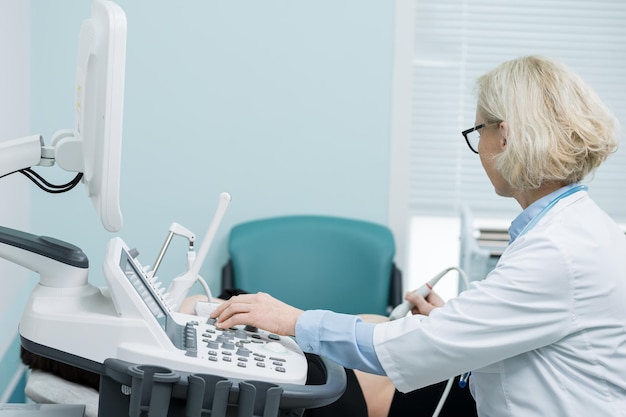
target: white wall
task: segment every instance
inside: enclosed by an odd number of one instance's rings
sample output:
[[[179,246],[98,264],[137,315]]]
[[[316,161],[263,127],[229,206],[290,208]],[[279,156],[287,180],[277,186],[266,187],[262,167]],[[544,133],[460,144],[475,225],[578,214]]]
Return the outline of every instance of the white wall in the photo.
[[[29,117],[30,93],[30,1],[0,1],[0,79],[0,141],[30,135]],[[0,259],[0,284],[3,288],[0,292],[0,359],[4,360],[3,368],[11,371],[0,375],[0,389],[8,391],[0,393],[0,401],[7,400],[3,396],[11,391],[10,386],[14,370],[18,362],[15,349],[7,351],[17,335],[17,325],[30,290],[35,283],[29,272],[7,261]],[[0,179],[0,226],[24,230],[29,228],[29,188],[20,173]]]

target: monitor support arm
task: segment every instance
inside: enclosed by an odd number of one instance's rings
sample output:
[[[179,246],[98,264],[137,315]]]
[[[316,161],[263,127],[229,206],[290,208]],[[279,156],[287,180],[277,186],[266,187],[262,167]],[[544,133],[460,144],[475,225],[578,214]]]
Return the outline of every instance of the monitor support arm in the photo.
[[[45,286],[56,287],[75,287],[87,284],[88,266],[88,259],[81,249],[68,243],[44,236],[37,236],[0,226],[0,257],[15,263],[40,274],[40,283]],[[39,134],[0,142],[0,177],[33,166],[52,166],[57,162],[60,167],[68,171],[82,172],[82,143],[75,138],[72,130],[63,130],[55,133],[51,146],[45,146],[43,139]]]
[[[0,177],[27,168],[34,166],[53,166],[56,162],[63,170],[74,172],[84,172],[83,159],[83,150],[82,141],[76,137],[71,129],[57,131],[53,136],[51,146],[45,146],[43,138],[39,135],[35,135],[4,141],[0,141]]]
[[[50,149],[44,146],[43,138],[39,135],[29,136],[0,142],[0,177],[22,169],[37,165],[50,166],[54,165],[54,151],[50,152]]]

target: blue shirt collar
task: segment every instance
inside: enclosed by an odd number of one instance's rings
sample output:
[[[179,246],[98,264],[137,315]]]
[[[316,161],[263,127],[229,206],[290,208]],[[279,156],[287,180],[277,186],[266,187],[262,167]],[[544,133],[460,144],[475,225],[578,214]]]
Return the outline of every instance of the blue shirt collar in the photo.
[[[552,201],[573,188],[578,186],[580,183],[572,183],[557,190],[537,200],[530,205],[513,220],[509,229],[510,240],[509,244],[513,242],[530,222],[546,208]]]

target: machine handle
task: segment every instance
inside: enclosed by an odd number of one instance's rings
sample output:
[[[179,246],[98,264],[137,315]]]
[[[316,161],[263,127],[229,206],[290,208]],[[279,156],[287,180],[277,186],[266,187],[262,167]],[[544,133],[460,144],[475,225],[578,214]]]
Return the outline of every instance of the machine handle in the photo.
[[[51,237],[43,236],[38,236],[25,232],[0,226],[0,243],[4,243],[34,253],[50,258],[68,265],[83,268],[88,268],[89,264],[88,259],[84,252],[79,248],[71,244]]]
[[[63,288],[84,286],[87,282],[89,262],[87,257],[81,249],[69,243],[51,237],[34,235],[24,232],[0,226],[0,259],[1,257],[40,274],[40,285]]]

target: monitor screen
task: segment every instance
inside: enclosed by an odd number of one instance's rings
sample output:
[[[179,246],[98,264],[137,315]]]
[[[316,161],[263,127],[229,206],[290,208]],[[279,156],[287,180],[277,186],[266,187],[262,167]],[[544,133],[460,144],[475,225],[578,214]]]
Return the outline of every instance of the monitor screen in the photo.
[[[126,250],[123,250],[120,258],[120,267],[129,281],[140,296],[161,327],[165,330],[167,325],[167,318],[168,314],[166,308],[152,287],[147,281],[147,277],[142,271],[140,267],[136,265],[132,258]]]

